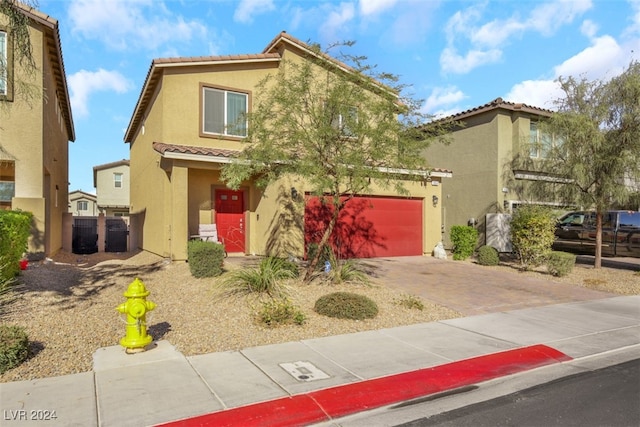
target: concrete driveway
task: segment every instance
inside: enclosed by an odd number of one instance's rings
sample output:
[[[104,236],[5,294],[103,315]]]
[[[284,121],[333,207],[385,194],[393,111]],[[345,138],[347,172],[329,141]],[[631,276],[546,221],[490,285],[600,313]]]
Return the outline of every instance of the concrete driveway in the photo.
[[[594,300],[616,296],[614,294],[592,290],[578,286],[534,278],[517,272],[500,271],[466,262],[415,256],[411,257],[379,258],[362,260],[368,271],[379,281],[388,286],[450,308],[466,316],[571,302]]]

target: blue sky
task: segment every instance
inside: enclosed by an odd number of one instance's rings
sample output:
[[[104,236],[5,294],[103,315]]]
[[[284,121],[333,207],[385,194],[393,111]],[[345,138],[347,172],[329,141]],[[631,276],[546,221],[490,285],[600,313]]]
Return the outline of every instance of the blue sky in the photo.
[[[608,79],[620,73],[632,59],[640,60],[640,0],[511,1],[355,0],[326,1],[322,0],[39,0],[38,9],[58,20],[77,140],[70,144],[70,190],[94,192],[92,175],[94,166],[130,158],[123,137],[153,58],[259,53],[282,30],[301,40],[328,44],[348,40],[357,42],[350,53],[366,56],[380,70],[398,75],[414,98],[424,100],[423,111],[435,115],[447,115],[484,104],[498,97],[539,107],[553,108],[551,101],[561,96],[554,81],[560,76],[583,76],[589,79]]]

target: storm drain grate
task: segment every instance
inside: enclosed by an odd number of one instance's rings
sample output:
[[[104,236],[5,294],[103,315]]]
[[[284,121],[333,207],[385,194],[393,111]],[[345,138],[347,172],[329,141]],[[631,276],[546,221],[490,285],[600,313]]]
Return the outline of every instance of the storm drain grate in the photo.
[[[300,381],[305,381],[305,382],[318,380],[330,378],[330,376],[321,370],[311,363],[307,361],[299,361],[295,362],[282,363],[278,365],[282,367],[282,368],[295,378]]]

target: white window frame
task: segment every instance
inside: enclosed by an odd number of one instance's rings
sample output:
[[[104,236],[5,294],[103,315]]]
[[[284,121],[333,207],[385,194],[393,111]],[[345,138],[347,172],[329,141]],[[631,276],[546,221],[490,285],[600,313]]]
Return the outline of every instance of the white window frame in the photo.
[[[248,127],[248,123],[245,118],[243,126],[237,126],[233,123],[229,123],[228,98],[228,94],[238,95],[244,97],[244,106],[245,108],[243,113],[245,117],[248,112],[249,104],[249,94],[244,92],[237,91],[218,88],[207,86],[202,86],[202,120],[201,131],[203,135],[221,135],[231,137],[243,138],[247,136]],[[213,130],[207,130],[207,112],[209,108],[219,108],[222,107],[223,124],[222,132],[217,132]],[[206,92],[215,92],[223,94],[223,106],[217,105],[212,106],[207,104]],[[234,132],[234,128],[239,128],[240,132]]]
[[[88,201],[84,200],[79,200],[81,201],[77,201],[77,211],[88,211]]]
[[[114,188],[123,188],[123,174],[121,173],[114,173]]]

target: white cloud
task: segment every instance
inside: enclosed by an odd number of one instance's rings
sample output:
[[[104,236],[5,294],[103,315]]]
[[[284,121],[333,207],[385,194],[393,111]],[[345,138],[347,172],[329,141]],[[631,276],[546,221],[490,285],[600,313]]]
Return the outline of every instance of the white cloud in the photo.
[[[333,8],[326,13],[326,18],[323,24],[320,25],[320,32],[321,36],[324,41],[334,42],[342,40],[342,36],[347,30],[347,24],[355,18],[355,6],[351,3],[341,3],[341,4]]]
[[[562,26],[572,22],[576,17],[581,15],[592,8],[592,0],[561,0],[559,1],[543,3],[534,9],[525,23],[526,27],[538,32],[545,36],[549,36],[553,34]]]
[[[449,112],[456,108],[452,106],[468,97],[460,90],[454,86],[450,86],[448,87],[438,87],[434,88],[422,107],[421,110],[423,113],[441,117],[452,114]]]
[[[360,12],[363,16],[376,15],[381,13],[393,7],[399,0],[359,0],[359,6]]]
[[[234,21],[246,24],[252,23],[254,16],[275,10],[275,6],[272,0],[241,0],[234,14]]]
[[[95,92],[102,91],[113,91],[117,93],[124,93],[130,90],[134,85],[117,71],[109,71],[102,69],[95,72],[81,70],[67,77],[71,94],[71,102],[74,115],[81,117],[86,117],[89,113],[88,105],[90,96]]]
[[[488,3],[475,4],[464,10],[458,11],[447,21],[446,32],[448,44],[441,56],[441,66],[444,72],[467,73],[479,66],[498,61],[502,58],[502,48],[513,39],[523,37],[527,31],[532,31],[547,36],[552,35],[561,27],[572,22],[578,16],[584,13],[592,7],[591,0],[561,0],[553,2],[545,2],[532,9],[528,15],[523,19],[517,11],[505,19],[495,19],[482,25],[482,17]],[[458,51],[457,46],[468,43],[467,54],[451,54]]]
[[[485,51],[477,50],[471,50],[467,52],[465,56],[459,55],[455,49],[448,47],[443,50],[440,57],[440,63],[443,71],[458,74],[464,74],[469,72],[479,66],[489,63],[494,63],[500,60],[502,53],[502,51],[495,49]]]
[[[589,38],[593,38],[596,34],[598,30],[598,25],[592,21],[590,20],[585,20],[582,24],[580,30],[582,34]]]
[[[154,50],[168,42],[187,41],[198,35],[205,36],[207,31],[205,27],[197,21],[187,21],[181,16],[176,16],[166,9],[163,3],[150,0],[131,1],[127,0],[74,0],[69,7],[69,16],[73,32],[89,39],[98,39],[107,46],[116,50],[132,50],[143,48]]]
[[[549,109],[554,109],[553,101],[561,97],[562,92],[558,83],[553,80],[528,80],[515,85],[508,94],[503,97],[507,102],[523,103],[532,106]]]
[[[554,72],[556,77],[562,76],[566,77],[571,76],[578,77],[583,76],[589,80],[600,79],[608,79],[620,73],[628,60],[628,59],[614,38],[610,36],[603,36],[593,40],[592,45],[562,63],[554,68]]]
[[[631,24],[626,30],[627,35],[636,35],[640,33],[640,0],[628,0],[629,5],[630,5],[633,12],[633,16],[631,16]]]
[[[515,85],[504,98],[512,102],[520,102],[539,107],[553,109],[553,102],[564,95],[557,82],[558,77],[573,77],[577,79],[598,80],[606,81],[620,74],[628,65],[630,58],[629,53],[634,45],[640,48],[640,41],[636,39],[630,45],[624,46],[619,45],[611,36],[604,36],[592,39],[592,45],[553,68],[553,79],[528,80]]]

